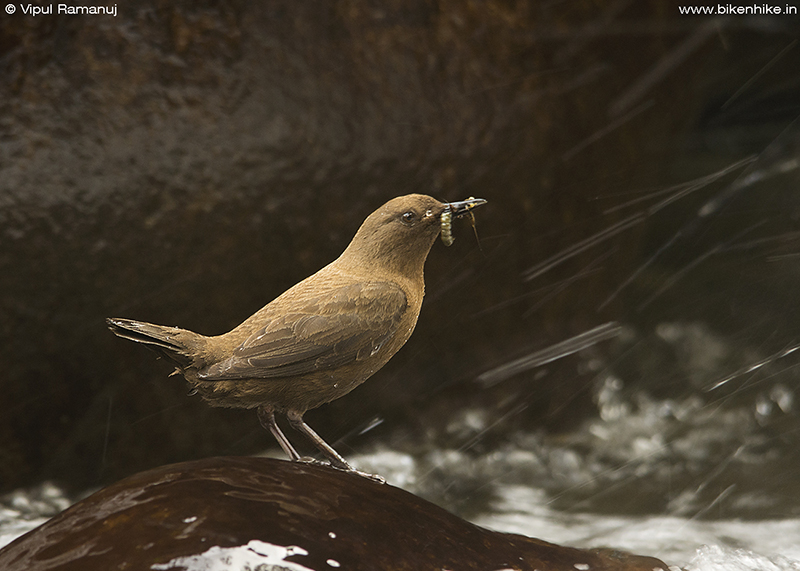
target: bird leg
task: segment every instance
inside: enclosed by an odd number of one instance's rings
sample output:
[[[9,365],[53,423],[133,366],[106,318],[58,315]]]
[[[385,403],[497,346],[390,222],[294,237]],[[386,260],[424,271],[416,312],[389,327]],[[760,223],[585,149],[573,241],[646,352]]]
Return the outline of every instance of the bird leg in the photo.
[[[292,427],[306,435],[314,444],[328,459],[332,467],[347,471],[369,479],[382,484],[386,482],[383,477],[354,469],[350,464],[302,420],[303,413],[291,410],[287,412],[287,417]]]
[[[287,411],[287,417],[292,427],[302,433],[327,457],[330,462],[331,466],[349,471],[355,471],[343,457],[338,453],[304,422],[302,418],[303,414],[296,411],[290,411]]]
[[[301,457],[277,425],[274,414],[274,410],[270,407],[266,406],[259,406],[257,410],[260,423],[264,428],[269,430],[276,439],[285,453],[289,456],[292,461],[300,461]]]

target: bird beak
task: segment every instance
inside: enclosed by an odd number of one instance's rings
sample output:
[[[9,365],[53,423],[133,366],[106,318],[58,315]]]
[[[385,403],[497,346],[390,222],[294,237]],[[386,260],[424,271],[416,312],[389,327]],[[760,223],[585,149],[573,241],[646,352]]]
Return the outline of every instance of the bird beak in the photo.
[[[466,214],[473,209],[488,202],[484,199],[471,197],[463,201],[445,203],[445,212],[449,211],[453,217],[457,218]]]

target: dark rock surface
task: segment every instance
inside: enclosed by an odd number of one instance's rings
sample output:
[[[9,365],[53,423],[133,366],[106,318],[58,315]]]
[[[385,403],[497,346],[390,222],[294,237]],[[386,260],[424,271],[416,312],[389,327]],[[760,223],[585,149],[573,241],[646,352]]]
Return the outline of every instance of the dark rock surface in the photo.
[[[244,568],[243,561],[249,561],[252,569],[259,564],[282,564],[281,569],[421,570],[425,569],[574,571],[581,568],[596,571],[651,571],[668,568],[661,560],[608,550],[579,550],[521,536],[490,531],[469,523],[403,490],[325,467],[267,459],[226,457],[176,464],[140,473],[99,491],[0,550],[0,568],[7,571],[82,570],[208,569],[209,561],[227,558],[226,569]]]

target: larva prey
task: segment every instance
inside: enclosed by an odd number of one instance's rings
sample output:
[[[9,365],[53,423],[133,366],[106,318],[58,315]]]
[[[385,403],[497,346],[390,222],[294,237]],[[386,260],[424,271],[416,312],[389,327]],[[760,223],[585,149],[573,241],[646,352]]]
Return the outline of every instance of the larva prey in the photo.
[[[452,233],[452,212],[449,210],[444,210],[441,215],[441,238],[444,244],[449,247],[453,244],[454,240]]]

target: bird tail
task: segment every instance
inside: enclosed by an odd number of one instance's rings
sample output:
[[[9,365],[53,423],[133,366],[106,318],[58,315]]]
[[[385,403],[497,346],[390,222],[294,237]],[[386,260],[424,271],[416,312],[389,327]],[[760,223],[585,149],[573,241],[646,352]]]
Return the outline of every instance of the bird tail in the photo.
[[[193,332],[175,327],[163,326],[121,318],[107,318],[106,321],[110,330],[119,337],[144,344],[173,361],[182,369],[192,366],[202,366],[201,363],[207,338]]]

